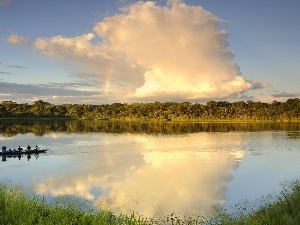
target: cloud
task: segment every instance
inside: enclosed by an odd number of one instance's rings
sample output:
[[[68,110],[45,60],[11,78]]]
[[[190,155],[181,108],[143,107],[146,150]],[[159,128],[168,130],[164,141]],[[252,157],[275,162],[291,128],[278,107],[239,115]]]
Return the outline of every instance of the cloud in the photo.
[[[7,43],[14,46],[25,45],[30,45],[30,41],[27,39],[23,37],[16,34],[11,34],[6,40]]]
[[[0,6],[6,6],[10,4],[11,2],[11,0],[0,0]]]
[[[12,65],[14,66],[6,66],[12,68],[23,69],[27,68],[27,67],[16,65]]]
[[[85,75],[100,78],[100,82],[104,85],[109,82],[112,88],[117,89],[127,87],[127,90],[132,90],[131,86],[136,86],[137,83],[142,83],[142,78],[138,75],[143,72],[139,68],[130,64],[130,60],[120,53],[114,51],[108,46],[104,44],[94,45],[90,41],[95,38],[95,34],[91,33],[71,38],[60,36],[53,37],[49,39],[41,38],[37,39],[34,45],[36,49],[46,54],[60,57],[69,60],[74,60],[84,65],[86,70],[85,73],[80,73],[80,77],[85,74]]]
[[[225,31],[219,28],[219,19],[202,8],[189,6],[179,1],[169,1],[169,7],[157,7],[154,2],[139,2],[123,9],[123,14],[105,18],[103,22],[98,23],[94,29],[96,33],[110,43],[111,48],[118,52],[123,52],[135,62],[147,68],[144,74],[144,84],[137,88],[133,96],[142,98],[144,97],[179,96],[183,99],[193,99],[225,97],[235,93],[240,93],[261,85],[254,82],[247,81],[242,77],[238,66],[232,63],[233,55],[230,51],[226,40],[227,34]]]
[[[1,93],[20,94],[27,94],[41,96],[54,95],[52,94],[61,95],[66,95],[79,96],[83,94],[84,93],[85,95],[89,95],[98,94],[95,92],[83,91],[65,88],[65,89],[54,87],[49,84],[45,85],[41,84],[37,85],[29,84],[18,84],[14,83],[0,82],[0,91]]]
[[[181,101],[185,100],[218,99],[241,95],[249,90],[264,88],[266,84],[246,80],[242,75],[239,66],[232,62],[234,56],[230,50],[227,40],[228,33],[219,26],[222,21],[211,13],[198,6],[190,6],[180,1],[174,0],[169,0],[166,6],[161,7],[152,1],[144,2],[140,1],[122,8],[118,14],[104,18],[101,22],[97,23],[93,29],[94,33],[89,33],[74,37],[66,37],[61,35],[50,38],[38,38],[34,43],[34,47],[42,53],[81,63],[84,67],[87,74],[97,77],[102,85],[103,89],[120,90],[123,101],[130,100],[155,100],[160,99]],[[28,40],[17,36],[10,36],[10,43],[17,45]]]
[[[57,55],[62,57],[71,56],[78,57],[78,58],[87,56],[90,50],[92,55],[94,51],[92,49],[93,47],[89,41],[95,37],[94,33],[90,33],[88,34],[72,38],[68,38],[63,36],[57,36],[50,39],[45,39],[41,38],[36,40],[35,45],[35,47],[44,53],[46,53],[52,55]]]
[[[0,74],[2,74],[9,75],[10,73],[9,72],[1,71],[0,70]]]
[[[114,101],[116,99],[109,98],[102,92],[98,90],[94,90],[97,88],[97,84],[92,85],[91,82],[87,82],[81,81],[66,83],[61,83],[33,84],[22,84],[3,82],[0,81],[0,102],[6,100],[11,100],[21,102],[31,102],[37,99],[41,99],[52,103],[61,104],[62,102],[75,103],[81,102],[86,103],[97,104],[110,101]],[[89,88],[92,90],[85,90]]]
[[[259,95],[257,101],[265,102],[269,102],[270,103],[274,101],[275,100],[280,102],[284,102],[288,100],[288,99],[295,98],[300,98],[300,93],[289,93],[283,92],[273,91],[273,93],[269,93],[269,95]]]
[[[300,93],[290,93],[282,92],[284,93],[280,93],[271,95],[272,97],[277,98],[298,98],[300,97]]]

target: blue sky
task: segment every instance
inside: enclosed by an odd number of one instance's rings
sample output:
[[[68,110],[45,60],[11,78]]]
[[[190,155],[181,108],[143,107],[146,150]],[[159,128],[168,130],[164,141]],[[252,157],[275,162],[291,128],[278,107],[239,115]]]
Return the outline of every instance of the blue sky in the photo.
[[[231,0],[188,0],[184,1],[168,0],[146,1],[118,0],[61,1],[15,0],[0,0],[0,102],[7,100],[30,103],[39,99],[56,104],[66,103],[95,104],[122,102],[186,101],[195,102],[206,102],[210,100],[225,100],[229,101],[252,100],[270,102],[274,100],[284,101],[288,98],[300,98],[300,46],[298,41],[300,34],[300,2],[296,0],[251,1]]]

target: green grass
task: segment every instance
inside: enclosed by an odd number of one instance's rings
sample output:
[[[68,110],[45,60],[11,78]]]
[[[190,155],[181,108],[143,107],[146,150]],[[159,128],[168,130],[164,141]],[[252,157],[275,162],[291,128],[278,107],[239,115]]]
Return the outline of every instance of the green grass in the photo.
[[[279,194],[267,198],[263,198],[263,203],[258,207],[254,207],[249,204],[240,206],[234,213],[228,213],[224,210],[216,209],[214,213],[214,217],[207,224],[237,225],[300,225],[300,181],[295,181],[283,187]]]
[[[212,217],[207,219],[199,215],[187,218],[183,218],[174,213],[158,220],[146,218],[134,213],[130,215],[114,215],[108,211],[98,211],[92,210],[86,211],[72,204],[67,205],[55,204],[53,205],[47,204],[44,198],[39,196],[28,197],[28,195],[24,194],[21,188],[15,187],[11,187],[5,184],[0,184],[0,225],[40,225],[44,224],[67,225],[78,225],[125,224],[133,225],[160,224],[172,224],[180,225],[184,224],[231,225],[285,225],[300,224],[300,182],[296,181],[285,187],[282,190],[278,195],[264,199],[264,203],[258,207],[251,206],[251,204],[246,204],[241,207],[236,208],[233,212],[229,213],[222,209],[218,208],[213,209]]]

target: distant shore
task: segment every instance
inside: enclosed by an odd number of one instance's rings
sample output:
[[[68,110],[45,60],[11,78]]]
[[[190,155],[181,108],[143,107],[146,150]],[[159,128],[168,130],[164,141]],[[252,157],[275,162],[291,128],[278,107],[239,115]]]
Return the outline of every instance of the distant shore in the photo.
[[[19,120],[22,121],[26,120],[31,121],[47,121],[56,120],[68,120],[97,121],[118,122],[147,122],[152,123],[150,122],[156,123],[154,122],[171,123],[180,123],[184,122],[191,123],[300,123],[300,118],[298,121],[297,119],[286,121],[288,120],[276,120],[278,121],[270,120],[250,120],[234,119],[228,120],[230,119],[175,119],[171,120],[165,119],[143,119],[135,118],[137,119],[127,118],[123,119],[111,118],[106,118],[102,119],[96,118],[55,118],[51,117],[47,118],[34,118],[30,117],[26,118],[27,117],[17,118],[1,118],[0,116],[0,120],[5,120],[10,121],[8,120],[17,121]]]
[[[4,119],[79,119],[119,121],[164,122],[300,122],[300,101],[297,97],[293,99],[289,99],[285,102],[280,102],[274,101],[271,103],[266,103],[250,101],[241,101],[232,103],[225,101],[210,101],[205,104],[184,102],[168,102],[140,103],[126,104],[118,103],[98,105],[84,104],[70,104],[56,105],[40,100],[33,102],[33,104],[24,103],[20,104],[10,101],[3,101],[0,105],[0,118]]]

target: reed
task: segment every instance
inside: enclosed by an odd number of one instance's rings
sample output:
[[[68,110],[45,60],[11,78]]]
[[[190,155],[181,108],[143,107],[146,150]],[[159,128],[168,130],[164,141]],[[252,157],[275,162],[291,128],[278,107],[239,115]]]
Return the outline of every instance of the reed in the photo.
[[[249,203],[247,204],[238,206],[234,212],[227,214],[225,210],[217,209],[214,212],[214,216],[205,224],[212,225],[216,224],[229,225],[262,225],[260,224],[269,225],[298,225],[300,222],[300,181],[294,181],[286,185],[282,189],[278,194],[270,196],[261,200],[262,204],[257,207],[255,207]]]

